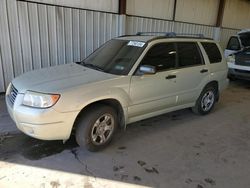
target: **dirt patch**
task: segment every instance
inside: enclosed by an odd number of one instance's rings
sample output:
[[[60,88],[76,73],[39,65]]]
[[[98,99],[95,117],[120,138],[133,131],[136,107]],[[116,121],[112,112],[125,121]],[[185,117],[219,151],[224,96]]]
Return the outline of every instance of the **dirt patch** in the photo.
[[[149,173],[154,173],[159,174],[159,172],[155,167],[149,168],[144,167],[144,170]]]
[[[118,150],[125,150],[127,148],[124,146],[120,146],[122,147],[118,147]]]
[[[204,179],[205,182],[211,185],[216,185],[216,182],[214,180],[210,178],[208,178]]]
[[[147,165],[146,164],[146,162],[140,160],[136,162],[141,166]]]
[[[124,169],[124,166],[113,166],[113,171],[116,172],[122,169]]]

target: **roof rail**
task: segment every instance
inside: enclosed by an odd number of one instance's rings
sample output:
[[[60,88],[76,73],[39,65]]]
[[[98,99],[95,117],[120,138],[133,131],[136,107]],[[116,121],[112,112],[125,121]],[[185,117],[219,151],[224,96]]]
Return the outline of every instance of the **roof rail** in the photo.
[[[145,35],[149,35],[160,34],[163,36],[174,37],[176,36],[176,33],[174,32],[137,32],[136,36],[137,35],[141,36]]]
[[[198,34],[184,33],[178,33],[177,36],[190,36],[193,37],[191,36],[195,37],[204,38],[206,37],[202,34]]]
[[[183,33],[167,32],[139,32],[135,35],[143,36],[144,35],[148,35],[161,34],[162,36],[171,37],[192,37],[205,38],[203,34],[199,34]]]

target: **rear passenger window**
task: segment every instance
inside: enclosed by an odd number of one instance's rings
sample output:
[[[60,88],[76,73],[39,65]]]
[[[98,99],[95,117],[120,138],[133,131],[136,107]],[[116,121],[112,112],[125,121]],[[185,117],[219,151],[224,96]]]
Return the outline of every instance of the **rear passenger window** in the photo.
[[[203,42],[201,43],[205,50],[208,56],[210,63],[217,63],[221,62],[222,58],[221,54],[216,44],[214,43],[209,43]]]
[[[163,71],[175,68],[176,64],[176,51],[174,43],[159,43],[161,44],[157,44],[154,46],[148,51],[141,64],[144,65],[150,65],[155,67],[157,72],[162,71]]]
[[[179,42],[181,43],[177,43],[178,61],[178,66],[181,67],[187,67],[192,66],[199,65],[203,64],[203,60],[201,56],[200,51],[198,48],[197,44],[193,42]]]

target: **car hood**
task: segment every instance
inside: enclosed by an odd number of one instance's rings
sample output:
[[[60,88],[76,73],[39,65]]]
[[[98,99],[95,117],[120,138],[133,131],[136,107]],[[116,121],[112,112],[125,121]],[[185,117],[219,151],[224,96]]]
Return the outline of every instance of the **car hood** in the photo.
[[[246,66],[250,66],[250,48],[245,48],[245,49],[239,52],[235,53],[235,63],[238,65]]]
[[[29,72],[26,73],[14,79],[12,83],[19,93],[23,93],[28,90],[36,91],[40,92],[49,93],[54,93],[59,92],[65,89],[80,85],[82,85],[114,78],[117,76],[92,69],[83,66],[75,63],[60,65],[53,67],[46,68]]]

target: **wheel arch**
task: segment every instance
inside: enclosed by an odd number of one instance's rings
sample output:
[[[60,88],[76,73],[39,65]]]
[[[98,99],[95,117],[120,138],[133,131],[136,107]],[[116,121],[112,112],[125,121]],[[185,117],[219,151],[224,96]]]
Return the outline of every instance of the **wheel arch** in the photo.
[[[200,95],[202,91],[206,88],[210,86],[214,87],[216,90],[216,101],[220,100],[219,99],[219,82],[215,80],[213,80],[209,82],[205,85],[200,93]]]
[[[101,105],[99,104],[110,106],[115,109],[116,113],[117,112],[119,123],[119,127],[121,128],[125,128],[126,126],[126,114],[121,104],[117,99],[111,98],[106,98],[108,99],[103,99],[92,102],[85,106],[78,114],[74,122],[73,126],[72,131],[74,131],[77,125],[79,117],[83,115],[87,112],[89,108],[91,108],[96,105]]]
[[[202,88],[202,89],[199,94],[198,98],[196,100],[195,104],[192,108],[192,111],[196,114],[200,115],[204,115],[210,112],[214,105],[217,100],[218,102],[219,96],[219,86],[218,81],[214,80],[209,82]],[[214,88],[216,93],[215,94],[215,100],[214,100],[212,105],[208,111],[201,110],[201,106],[200,103],[202,99],[200,98],[203,96],[203,92],[205,92],[210,86],[210,88],[212,87]]]

